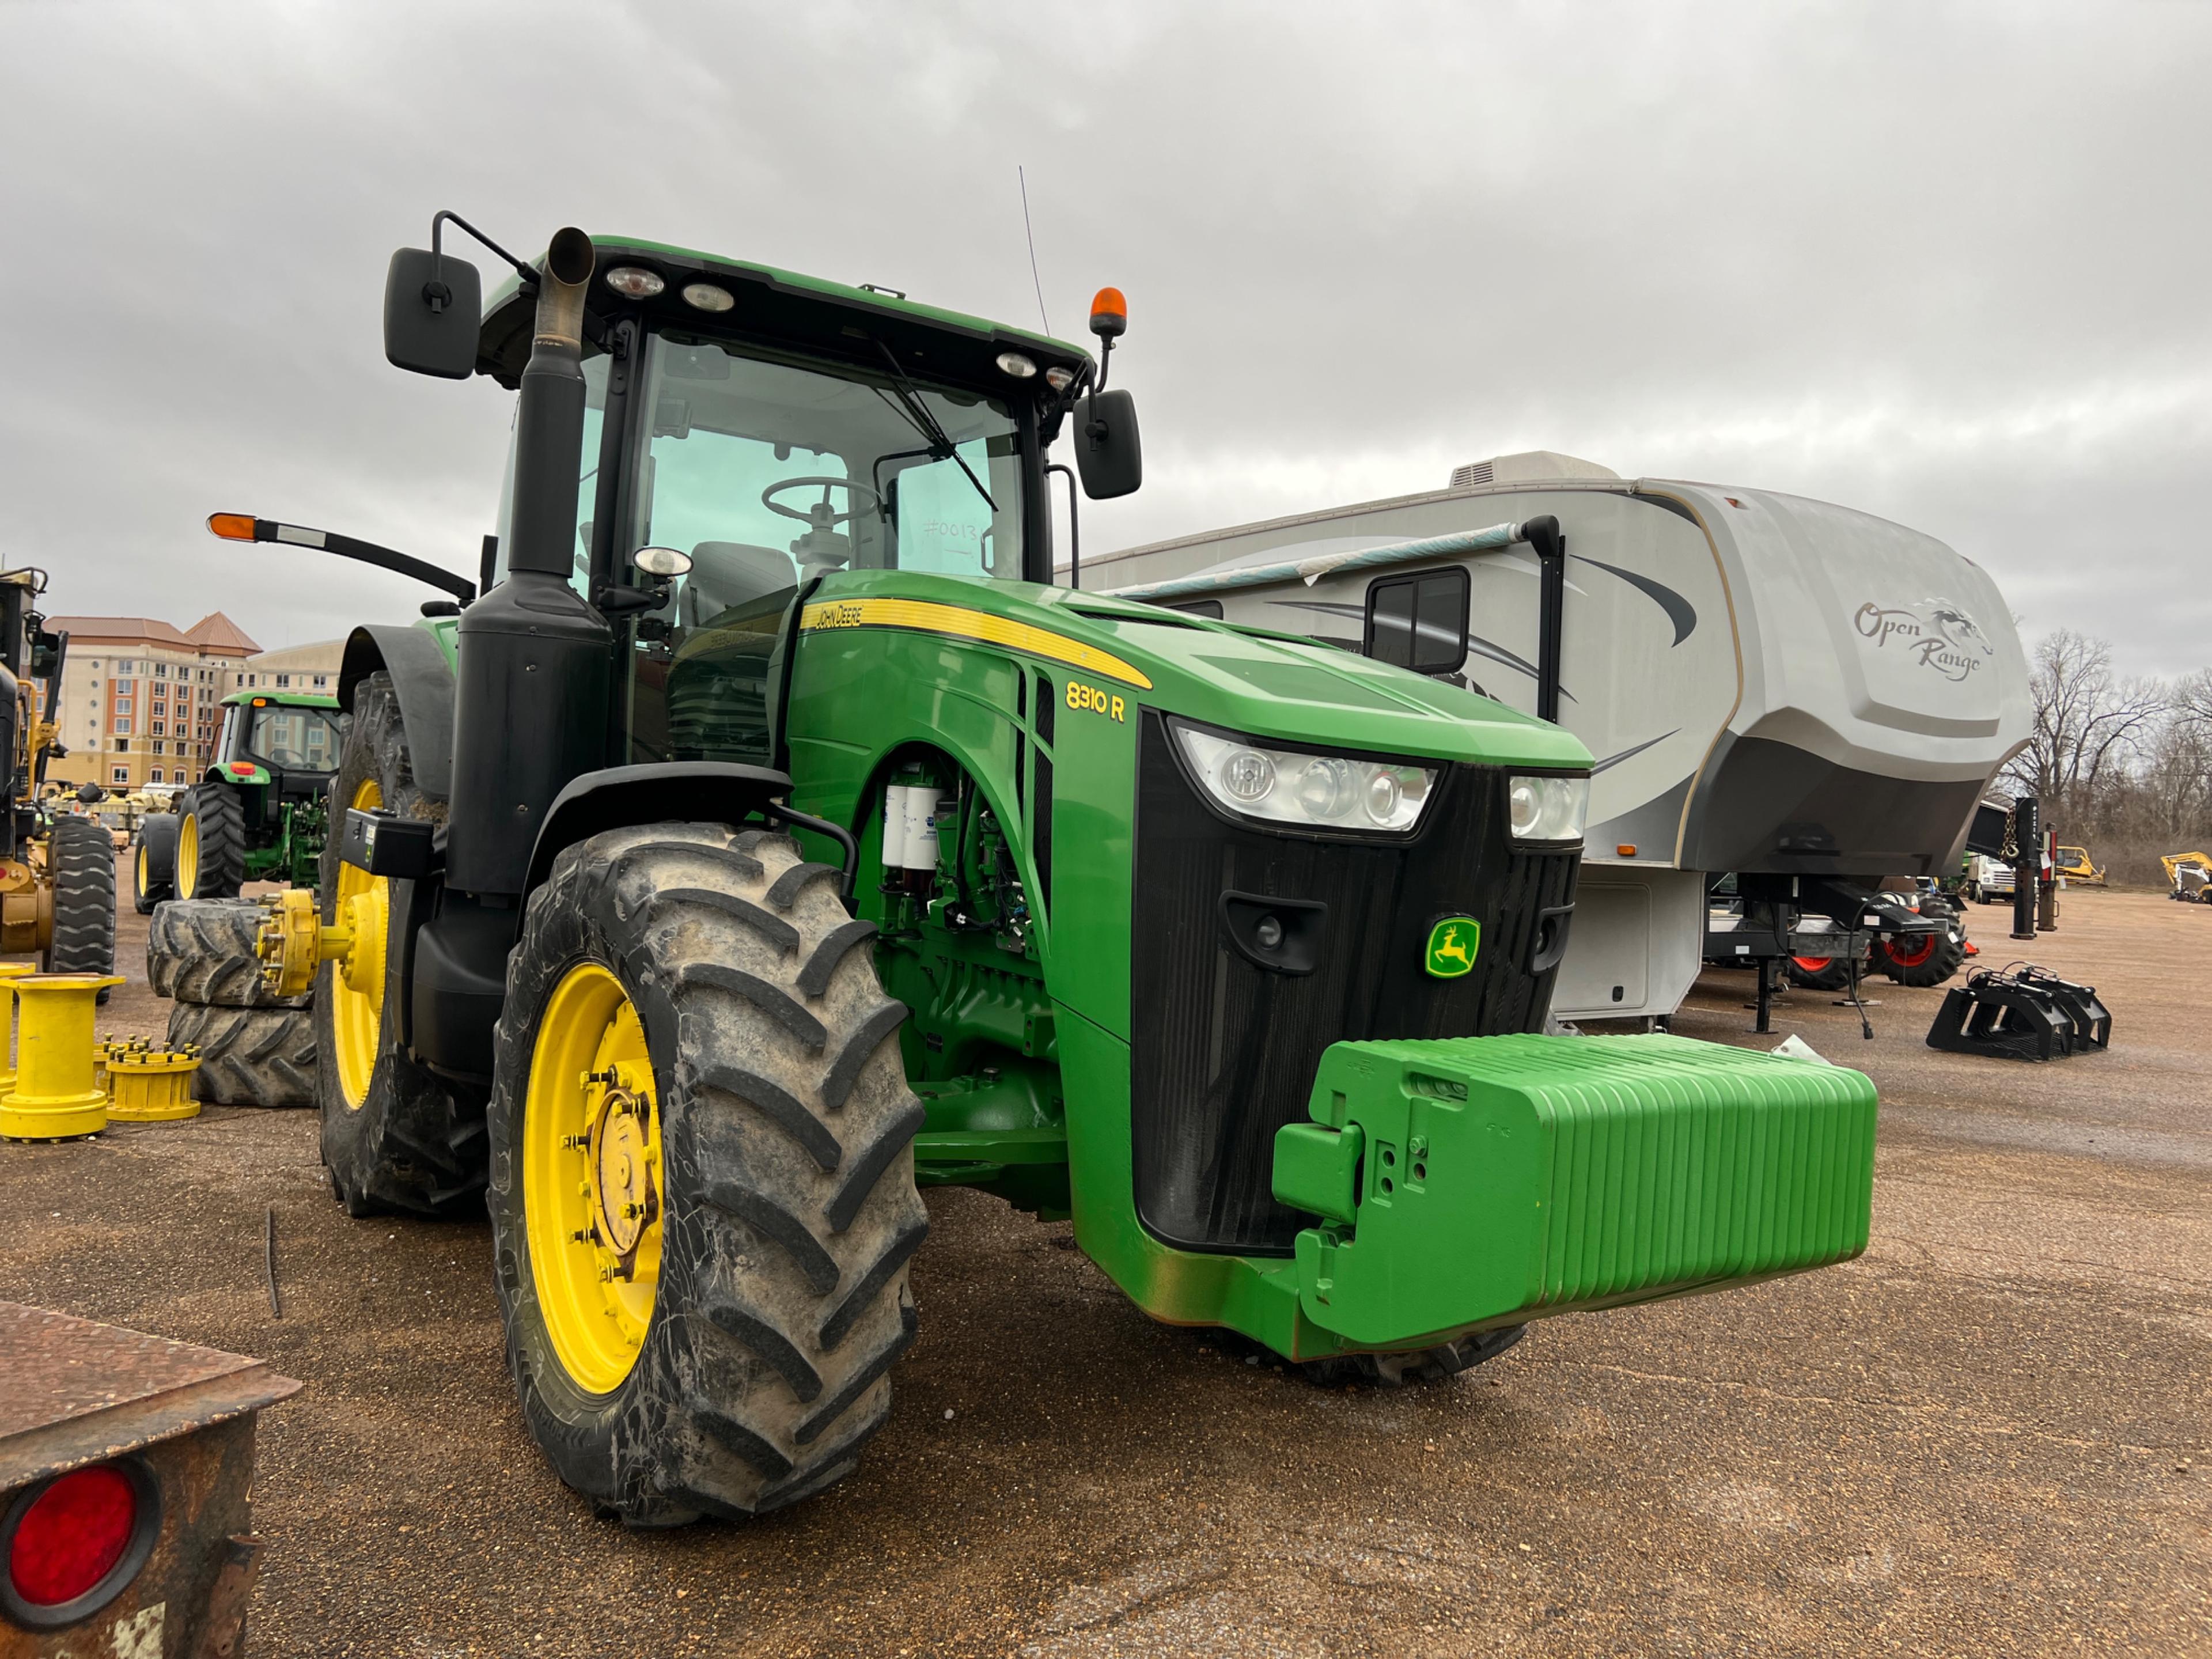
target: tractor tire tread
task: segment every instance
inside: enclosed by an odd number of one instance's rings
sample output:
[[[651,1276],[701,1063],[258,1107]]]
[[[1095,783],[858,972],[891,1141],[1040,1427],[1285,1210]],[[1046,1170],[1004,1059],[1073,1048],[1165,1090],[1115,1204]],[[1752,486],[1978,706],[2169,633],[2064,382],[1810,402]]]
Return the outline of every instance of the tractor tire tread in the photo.
[[[216,1006],[302,1008],[309,1006],[309,994],[283,999],[269,991],[262,978],[254,943],[265,913],[258,903],[246,899],[173,900],[159,905],[149,927],[146,963],[149,987],[158,995],[180,1001]]]
[[[405,1212],[435,1218],[481,1217],[486,1155],[481,1091],[434,1074],[400,1048],[389,1001],[399,982],[397,950],[388,954],[386,1014],[374,1067],[361,1103],[348,1102],[335,1058],[323,1066],[318,1081],[322,1124],[322,1153],[335,1189],[350,1215]],[[415,778],[397,696],[388,671],[362,678],[355,689],[352,721],[329,794],[340,813],[364,781],[376,781],[384,811],[434,823],[445,818],[445,804],[424,793]],[[327,963],[319,971],[313,1001],[320,1054],[335,1055],[335,963]],[[320,854],[319,910],[326,925],[334,921],[341,838],[328,836]],[[410,902],[411,884],[394,878],[389,890],[395,926]]]
[[[769,890],[766,896],[769,902],[778,909],[788,911],[796,902],[800,895],[816,883],[825,880],[842,881],[844,872],[836,866],[818,863],[799,862],[783,871]]]
[[[913,1177],[910,1144],[921,1115],[893,1036],[905,1010],[884,997],[870,952],[846,941],[817,994],[801,991],[798,976],[850,917],[836,889],[807,878],[784,886],[789,905],[774,906],[768,894],[804,860],[790,837],[714,823],[659,823],[609,830],[563,850],[526,908],[498,1034],[498,1069],[489,1120],[495,1279],[506,1322],[509,1367],[534,1436],[568,1483],[631,1526],[671,1526],[705,1515],[743,1518],[791,1504],[843,1476],[889,1412],[892,1365],[917,1329],[907,1273],[928,1219]],[[657,1298],[635,1366],[611,1395],[586,1394],[561,1366],[538,1304],[522,1189],[524,1096],[540,1012],[563,972],[580,959],[613,966],[637,1008],[654,1059],[665,1185]],[[782,913],[799,935],[795,951],[726,902],[677,896],[700,886]],[[825,1237],[811,1219],[842,1198],[847,1227]]]
[[[702,1067],[696,1079],[702,1086],[729,1094],[752,1106],[808,1152],[824,1172],[836,1170],[843,1158],[843,1146],[833,1133],[793,1093],[772,1079],[737,1066],[718,1064]]]
[[[225,785],[206,783],[187,791],[179,800],[179,821],[187,817],[197,819],[198,844],[194,891],[177,894],[179,898],[217,899],[235,897],[245,878],[246,841],[242,804],[236,792]]]
[[[813,951],[798,975],[797,984],[808,998],[820,997],[846,953],[877,933],[877,925],[872,921],[858,919],[848,921],[824,937]]]
[[[310,1011],[291,1007],[251,1009],[179,1001],[171,1006],[166,1039],[170,1048],[195,1045],[201,1061],[191,1079],[194,1098],[219,1105],[276,1109],[312,1107],[316,1100],[318,1070],[314,1028]]]
[[[775,1019],[809,1048],[818,1051],[827,1044],[827,1029],[790,992],[768,978],[719,963],[688,963],[682,971],[682,982],[686,989],[695,987],[726,991],[744,998]]]
[[[133,835],[130,849],[134,909],[139,915],[152,915],[160,904],[174,897],[174,859],[179,821],[174,811],[146,815]],[[147,880],[143,887],[138,878],[141,857],[145,861]]]
[[[723,910],[755,930],[787,955],[797,952],[799,939],[797,929],[781,917],[736,895],[706,888],[685,887],[655,895],[654,903],[696,903]]]
[[[47,971],[106,975],[113,970],[116,899],[116,858],[110,831],[94,819],[64,815],[54,819],[48,847],[52,883],[52,939],[44,956]]]
[[[726,1181],[713,1181],[702,1189],[702,1200],[743,1222],[757,1234],[783,1249],[820,1295],[836,1289],[842,1273],[837,1263],[805,1221],[764,1194]]]

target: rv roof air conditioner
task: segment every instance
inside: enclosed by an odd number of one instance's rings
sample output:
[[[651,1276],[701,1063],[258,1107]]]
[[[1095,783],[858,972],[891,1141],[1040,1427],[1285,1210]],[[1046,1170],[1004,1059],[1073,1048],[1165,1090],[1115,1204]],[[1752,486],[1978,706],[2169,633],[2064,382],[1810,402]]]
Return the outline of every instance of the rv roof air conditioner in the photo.
[[[1555,452],[1536,451],[1506,455],[1458,466],[1453,470],[1449,486],[1455,489],[1487,485],[1571,479],[1617,479],[1620,474],[1597,464]]]

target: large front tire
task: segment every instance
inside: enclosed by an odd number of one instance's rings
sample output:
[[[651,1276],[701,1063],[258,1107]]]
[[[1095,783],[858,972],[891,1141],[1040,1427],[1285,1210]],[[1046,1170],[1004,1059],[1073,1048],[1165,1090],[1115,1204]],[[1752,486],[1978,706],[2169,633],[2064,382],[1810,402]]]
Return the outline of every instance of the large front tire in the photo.
[[[313,1004],[323,1158],[337,1194],[351,1215],[400,1210],[435,1216],[477,1214],[484,1177],[481,1092],[446,1080],[414,1060],[399,1042],[398,1001],[403,988],[398,935],[412,901],[412,882],[371,876],[339,859],[339,840],[332,836],[323,847],[319,904],[325,924],[336,925],[343,904],[357,938],[346,963],[325,962],[319,970]],[[415,781],[403,722],[389,674],[380,671],[359,682],[342,762],[331,787],[335,817],[346,807],[381,808],[416,819],[442,819],[443,806],[425,795]]]
[[[52,884],[52,935],[41,963],[46,972],[108,975],[113,969],[116,896],[116,857],[111,833],[95,819],[65,815],[54,819],[48,845]],[[96,999],[104,1005],[110,993],[104,988]]]
[[[174,858],[173,896],[191,899],[235,897],[245,878],[245,830],[241,801],[234,790],[219,784],[204,784],[185,792],[179,800],[178,841]]]
[[[710,824],[660,823],[606,832],[564,851],[529,902],[498,1030],[489,1200],[510,1368],[532,1432],[567,1483],[634,1526],[762,1514],[815,1492],[846,1474],[890,1408],[889,1369],[915,1336],[907,1267],[927,1227],[915,1179],[911,1141],[924,1115],[904,1077],[896,1035],[907,1011],[882,993],[866,945],[875,928],[847,915],[830,868],[805,862],[788,837]]]

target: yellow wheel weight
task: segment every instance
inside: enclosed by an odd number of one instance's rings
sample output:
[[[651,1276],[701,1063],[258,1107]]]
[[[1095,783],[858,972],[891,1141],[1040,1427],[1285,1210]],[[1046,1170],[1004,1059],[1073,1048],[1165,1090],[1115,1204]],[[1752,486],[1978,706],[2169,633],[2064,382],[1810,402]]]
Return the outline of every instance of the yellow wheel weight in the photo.
[[[15,1060],[16,1014],[11,981],[35,971],[30,963],[0,962],[0,997],[5,1003],[5,1038],[0,1041],[0,1097],[14,1090],[16,1074]]]
[[[107,1115],[112,1121],[146,1122],[179,1121],[197,1116],[202,1108],[191,1091],[192,1076],[201,1063],[196,1054],[155,1049],[137,1049],[111,1054],[106,1061],[108,1101]]]
[[[527,1240],[533,1284],[554,1352],[574,1385],[590,1395],[615,1391],[634,1369],[650,1322],[657,1291],[665,1197],[660,1120],[649,1051],[637,1012],[614,973],[599,963],[583,963],[569,969],[556,985],[538,1022],[524,1103],[523,1178]]]
[[[350,864],[340,863],[337,876],[336,921],[356,930],[356,946],[341,971],[331,974],[327,993],[331,1000],[335,1056],[341,1091],[349,1110],[358,1110],[365,1103],[380,1045],[385,962],[384,940],[389,914],[389,878],[374,877]],[[384,804],[380,784],[365,779],[354,790],[349,807],[373,811]]]
[[[94,1026],[98,991],[126,982],[120,975],[26,975],[8,983],[17,1002],[17,1073],[14,1086],[0,1101],[0,1136],[21,1139],[54,1139],[95,1133],[107,1127],[106,1097],[94,1084]]]

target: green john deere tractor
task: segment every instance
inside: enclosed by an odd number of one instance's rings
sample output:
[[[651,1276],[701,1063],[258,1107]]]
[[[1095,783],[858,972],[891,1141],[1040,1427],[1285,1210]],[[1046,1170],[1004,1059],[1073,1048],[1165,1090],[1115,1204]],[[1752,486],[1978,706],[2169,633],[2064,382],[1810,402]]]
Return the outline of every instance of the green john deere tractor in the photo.
[[[1570,734],[1449,685],[1319,645],[1052,585],[1047,453],[1062,437],[1095,498],[1137,487],[1139,441],[1129,395],[1103,386],[1123,309],[1109,289],[1091,318],[1103,351],[755,264],[568,229],[482,302],[477,271],[435,246],[398,252],[387,277],[386,354],[400,368],[455,379],[482,373],[520,394],[501,521],[476,583],[386,550],[307,527],[218,514],[216,532],[362,557],[447,587],[418,625],[357,629],[340,680],[350,716],[319,891],[273,900],[260,948],[276,989],[316,988],[324,1158],[349,1210],[489,1214],[510,1368],[532,1433],[568,1482],[634,1525],[770,1510],[840,1478],[889,1410],[890,1370],[917,1330],[908,1269],[927,1226],[922,1188],[968,1184],[1073,1226],[1076,1243],[1156,1318],[1238,1330],[1292,1361],[1391,1380],[1449,1374],[1496,1352],[1534,1317],[1704,1290],[1845,1260],[1867,1243],[1875,1098],[1857,1073],[1675,1039],[1540,1036],[1572,911],[1590,756]]]
[[[135,908],[144,915],[166,898],[208,899],[234,897],[246,882],[279,881],[311,887],[318,881],[327,829],[326,796],[343,744],[347,717],[335,697],[272,690],[243,690],[223,699],[224,716],[216,754],[198,784],[178,796],[176,812],[150,816],[143,821],[131,849]]]

